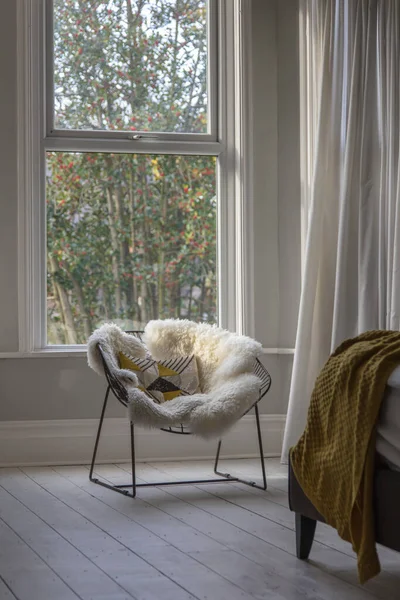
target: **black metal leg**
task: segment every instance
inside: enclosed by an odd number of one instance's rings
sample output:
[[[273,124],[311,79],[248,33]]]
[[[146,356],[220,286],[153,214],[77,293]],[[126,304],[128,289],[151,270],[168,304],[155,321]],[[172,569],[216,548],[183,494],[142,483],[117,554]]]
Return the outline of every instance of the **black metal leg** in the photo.
[[[258,404],[255,405],[256,422],[258,438],[259,452],[263,480],[263,484],[262,489],[265,490],[267,489],[267,483],[265,467],[265,461],[263,448],[261,428],[260,421]]]
[[[219,440],[217,450],[214,466],[214,473],[218,474],[218,466],[220,454],[222,444],[222,440]]]
[[[94,481],[93,477],[93,473],[98,447],[100,436],[103,424],[104,417],[110,391],[110,386],[108,385],[105,396],[101,413],[100,420],[96,437],[93,455],[90,469],[89,478],[92,481]]]
[[[133,426],[131,422],[131,450],[133,462],[132,461],[133,486],[116,486],[101,480],[97,477],[93,477],[93,473],[95,466],[95,462],[96,458],[103,424],[107,405],[110,391],[112,389],[108,385],[106,392],[99,423],[94,449],[92,460],[89,473],[89,478],[92,482],[122,494],[134,497],[136,493],[134,464],[135,466],[134,457],[134,449]],[[133,487],[133,493],[131,493],[125,489],[127,487]]]
[[[132,477],[132,496],[135,497],[136,495],[136,469],[135,450],[134,429],[134,425],[131,420],[130,425],[130,429],[131,451],[131,455]]]
[[[299,559],[306,560],[309,556],[313,542],[316,528],[317,521],[302,515],[296,512],[295,517],[296,539],[296,554]]]
[[[231,474],[218,471],[218,466],[220,455],[221,448],[222,444],[222,440],[219,441],[214,467],[214,472],[218,475],[224,477],[228,481],[236,481],[265,491],[267,488],[267,483],[265,467],[264,451],[263,450],[262,438],[260,420],[258,405],[256,404],[254,407],[255,411],[257,432],[258,436],[258,442],[259,454],[261,466],[263,485],[259,485],[254,481],[245,480],[240,478],[234,477]]]

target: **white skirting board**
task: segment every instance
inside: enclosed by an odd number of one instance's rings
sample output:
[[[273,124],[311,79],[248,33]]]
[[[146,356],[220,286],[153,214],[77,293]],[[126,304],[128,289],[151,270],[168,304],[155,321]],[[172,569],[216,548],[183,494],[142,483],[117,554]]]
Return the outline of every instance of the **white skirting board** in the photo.
[[[79,419],[75,420],[21,421],[0,421],[0,466],[89,464],[91,460],[98,423],[98,419]],[[161,431],[136,428],[135,433],[136,460],[141,461],[192,460],[214,458],[218,440],[205,441],[194,436],[170,434]],[[129,421],[124,418],[109,418],[105,420],[98,452],[98,461],[103,463],[128,461],[130,456],[129,443]],[[257,456],[257,433],[254,415],[245,415],[224,439],[221,456],[232,458],[248,458]],[[260,415],[265,457],[280,456],[285,420],[285,415]]]

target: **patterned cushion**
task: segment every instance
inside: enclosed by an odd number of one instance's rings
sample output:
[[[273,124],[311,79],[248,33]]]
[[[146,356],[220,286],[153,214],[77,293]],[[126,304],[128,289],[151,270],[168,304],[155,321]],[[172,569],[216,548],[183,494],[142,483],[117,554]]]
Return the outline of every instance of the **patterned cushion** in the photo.
[[[186,356],[163,361],[156,361],[150,357],[142,358],[136,358],[120,352],[119,355],[120,367],[126,369],[134,371],[137,376],[140,383],[139,389],[146,392],[153,400],[159,404],[183,395],[190,395],[200,392],[197,364],[195,356]]]

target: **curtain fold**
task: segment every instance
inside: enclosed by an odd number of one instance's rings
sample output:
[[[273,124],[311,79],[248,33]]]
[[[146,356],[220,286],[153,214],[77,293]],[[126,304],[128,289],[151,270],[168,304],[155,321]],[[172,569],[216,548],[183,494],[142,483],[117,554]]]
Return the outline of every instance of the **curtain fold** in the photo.
[[[316,377],[331,352],[345,339],[371,329],[399,329],[400,299],[400,159],[399,151],[400,118],[400,1],[395,0],[300,0],[301,71],[304,107],[302,113],[303,124],[302,149],[306,155],[302,163],[302,195],[303,221],[307,230],[297,337],[282,460],[287,462],[289,448],[297,442],[305,426],[309,402]]]

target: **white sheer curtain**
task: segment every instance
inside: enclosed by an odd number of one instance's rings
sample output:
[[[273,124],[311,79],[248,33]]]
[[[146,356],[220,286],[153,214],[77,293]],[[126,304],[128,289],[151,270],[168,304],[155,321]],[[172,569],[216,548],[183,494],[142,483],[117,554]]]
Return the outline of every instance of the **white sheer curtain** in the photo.
[[[286,463],[289,449],[296,442],[304,430],[310,397],[316,376],[331,352],[341,341],[370,329],[399,329],[400,301],[400,167],[399,160],[400,114],[400,0],[300,0],[302,94],[305,101],[303,107],[303,223],[307,230],[302,288],[294,364],[282,458]]]

